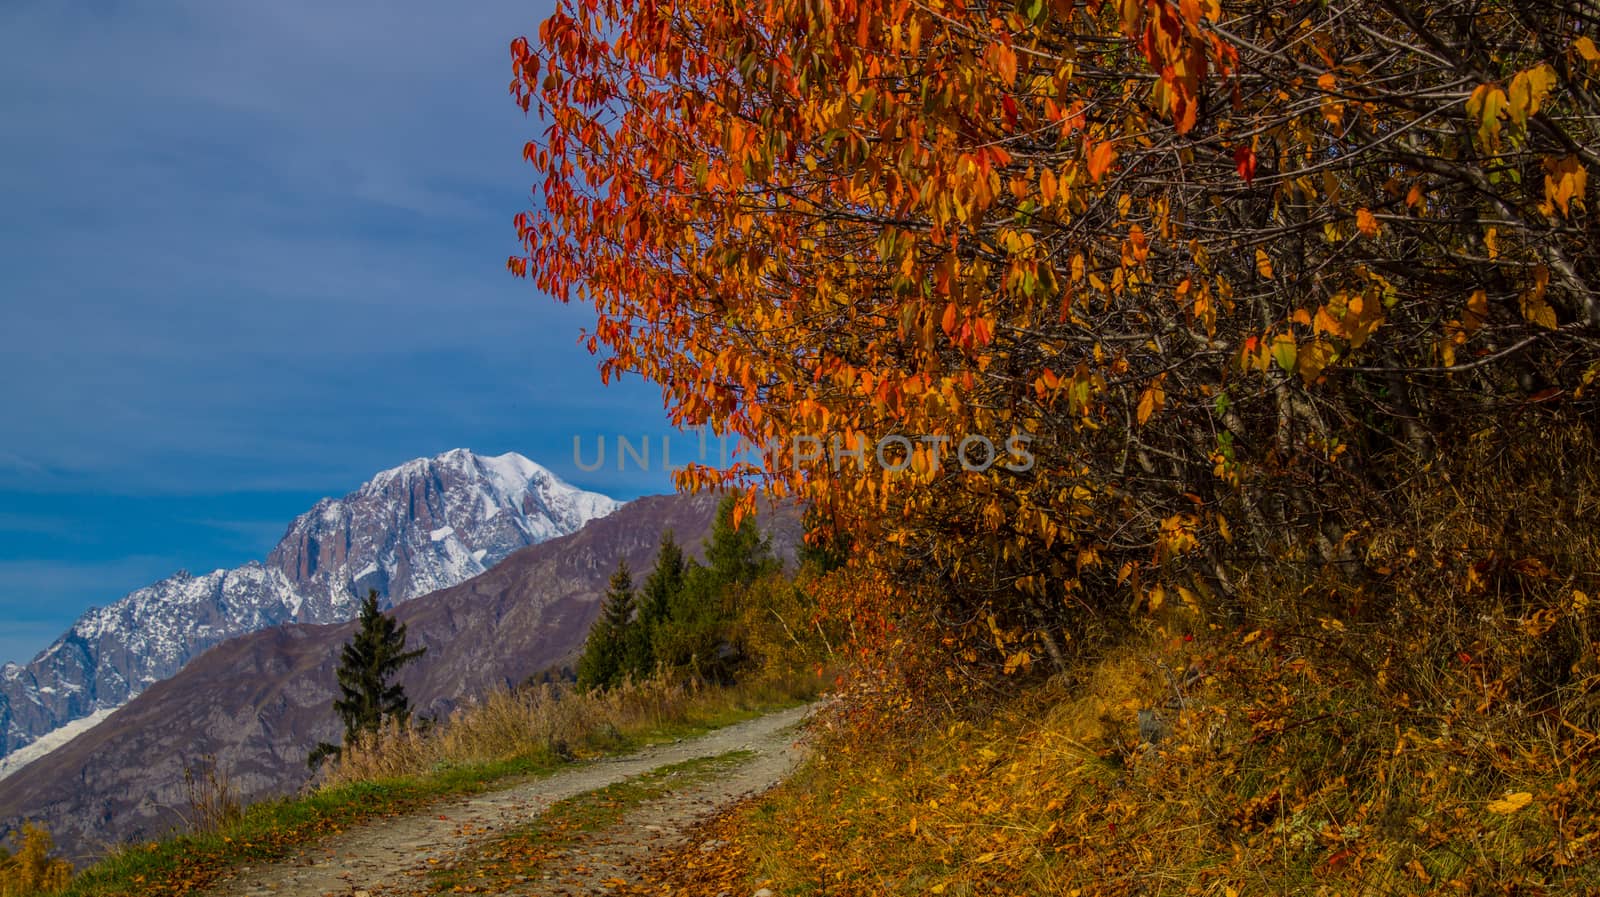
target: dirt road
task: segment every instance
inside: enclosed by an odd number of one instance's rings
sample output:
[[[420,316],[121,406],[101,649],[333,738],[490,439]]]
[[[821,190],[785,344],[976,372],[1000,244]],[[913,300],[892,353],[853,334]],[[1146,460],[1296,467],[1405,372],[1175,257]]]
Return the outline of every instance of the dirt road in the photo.
[[[579,894],[604,892],[604,882],[626,876],[627,867],[647,857],[654,844],[672,839],[719,807],[778,783],[801,758],[798,727],[809,708],[801,707],[775,713],[675,743],[655,746],[630,755],[591,762],[502,790],[432,807],[418,815],[378,820],[269,865],[243,869],[208,892],[213,897],[369,897],[428,894],[427,870],[467,861],[506,830],[533,823],[552,803],[617,783],[667,765],[742,751],[741,760],[716,776],[640,806],[616,826],[587,838],[538,880],[516,890],[528,894]]]

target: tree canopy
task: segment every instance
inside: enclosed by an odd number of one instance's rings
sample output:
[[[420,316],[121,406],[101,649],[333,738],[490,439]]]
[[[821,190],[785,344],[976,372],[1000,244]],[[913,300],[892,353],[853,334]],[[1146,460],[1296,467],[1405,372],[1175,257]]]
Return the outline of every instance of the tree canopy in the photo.
[[[959,0],[694,0],[666,5],[564,0],[531,41],[512,43],[513,97],[543,124],[523,153],[539,173],[537,209],[516,217],[523,250],[508,266],[560,300],[592,304],[604,378],[635,372],[659,382],[673,421],[779,447],[761,463],[686,470],[684,486],[749,485],[809,499],[874,577],[936,584],[923,592],[858,590],[862,619],[889,614],[888,602],[930,601],[946,625],[984,634],[1009,668],[1060,652],[1085,610],[1229,594],[1232,563],[1263,555],[1341,563],[1411,468],[1530,407],[1594,416],[1592,382],[1600,368],[1600,274],[1588,173],[1600,160],[1600,12],[1569,0],[1327,0],[1320,2],[1177,0],[966,2]],[[1033,465],[963,470],[955,451],[969,435],[999,443],[1025,436]],[[907,440],[879,459],[872,447],[892,433]],[[818,437],[827,451],[803,451],[800,437]]]
[[[720,502],[712,531],[704,543],[705,565],[687,558],[670,530],[662,535],[654,565],[641,590],[636,590],[626,560],[619,562],[577,665],[578,686],[585,688],[610,688],[631,677],[637,681],[658,673],[683,673],[715,681],[729,681],[748,658],[741,605],[751,592],[781,588],[765,580],[780,578],[781,568],[753,520],[738,526],[733,521],[735,504],[731,497]]]

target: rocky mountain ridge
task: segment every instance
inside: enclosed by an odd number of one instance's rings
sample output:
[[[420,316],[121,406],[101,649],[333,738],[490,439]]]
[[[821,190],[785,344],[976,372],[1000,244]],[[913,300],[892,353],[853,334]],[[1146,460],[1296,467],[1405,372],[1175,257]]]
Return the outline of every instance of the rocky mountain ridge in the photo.
[[[417,459],[385,471],[343,498],[322,500],[294,520],[265,561],[196,576],[184,571],[138,590],[105,607],[91,609],[29,664],[0,667],[0,759],[75,721],[122,706],[154,684],[173,676],[206,650],[229,639],[288,623],[332,624],[351,619],[368,588],[376,589],[391,606],[480,575],[517,549],[577,531],[590,520],[607,515],[620,505],[611,498],[570,486],[543,467],[516,453],[489,457],[459,448],[431,458]],[[18,764],[0,761],[0,777],[15,770]]]

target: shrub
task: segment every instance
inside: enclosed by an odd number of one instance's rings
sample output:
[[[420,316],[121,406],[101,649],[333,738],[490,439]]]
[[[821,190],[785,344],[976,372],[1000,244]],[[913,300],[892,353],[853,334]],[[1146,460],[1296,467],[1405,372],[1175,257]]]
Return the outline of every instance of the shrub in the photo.
[[[59,892],[67,887],[72,877],[72,867],[66,861],[50,857],[54,847],[54,842],[47,830],[32,823],[23,823],[14,855],[0,849],[0,897],[29,897],[33,895]]]

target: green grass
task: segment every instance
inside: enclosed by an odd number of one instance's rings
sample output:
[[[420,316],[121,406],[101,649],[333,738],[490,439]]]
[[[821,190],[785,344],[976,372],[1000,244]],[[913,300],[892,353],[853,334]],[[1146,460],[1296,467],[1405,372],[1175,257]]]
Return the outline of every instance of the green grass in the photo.
[[[437,869],[430,874],[430,886],[435,893],[496,892],[537,875],[548,861],[580,840],[584,833],[604,831],[620,823],[632,810],[649,801],[669,795],[673,791],[699,784],[755,756],[753,751],[739,750],[664,766],[638,776],[556,802],[535,821],[510,832],[495,841],[473,861],[448,869]]]
[[[164,897],[194,893],[214,883],[237,866],[282,859],[301,847],[336,835],[348,828],[379,818],[416,812],[441,800],[510,787],[520,780],[549,775],[572,764],[544,754],[491,762],[444,766],[426,774],[323,788],[306,796],[270,800],[248,807],[239,821],[219,831],[179,834],[160,841],[124,847],[79,874],[63,894],[67,897]],[[776,696],[768,700],[708,701],[692,713],[689,720],[639,731],[619,732],[602,754],[626,753],[636,748],[691,737],[805,702],[801,698]]]

